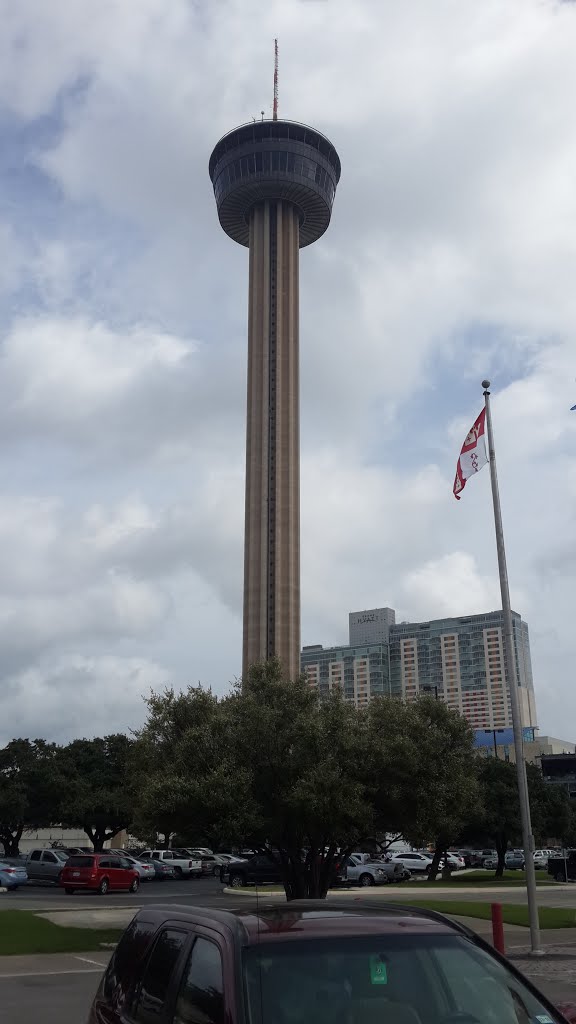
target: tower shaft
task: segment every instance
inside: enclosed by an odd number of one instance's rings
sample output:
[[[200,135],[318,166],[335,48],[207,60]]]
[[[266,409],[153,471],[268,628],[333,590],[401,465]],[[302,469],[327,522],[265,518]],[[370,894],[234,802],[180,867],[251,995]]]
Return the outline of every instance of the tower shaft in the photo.
[[[299,217],[297,209],[290,203],[282,200],[266,200],[253,206],[249,220],[249,317],[244,596],[243,673],[253,664],[278,656],[289,679],[299,675],[300,630],[300,505],[299,460]]]

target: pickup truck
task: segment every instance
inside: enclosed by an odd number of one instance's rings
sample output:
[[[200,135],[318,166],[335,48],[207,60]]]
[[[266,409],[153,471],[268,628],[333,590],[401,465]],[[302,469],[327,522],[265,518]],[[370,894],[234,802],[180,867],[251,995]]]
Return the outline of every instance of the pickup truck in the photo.
[[[182,851],[172,850],[145,850],[138,854],[138,860],[144,861],[149,860],[156,860],[164,862],[168,864],[172,867],[177,878],[182,878],[199,877],[202,873],[202,863],[200,859],[196,859],[183,855]]]
[[[58,885],[62,870],[68,858],[68,852],[58,849],[42,849],[38,848],[29,852],[24,861],[23,865],[27,872],[29,880],[47,882]]]
[[[363,887],[403,881],[404,869],[402,864],[379,860],[372,860],[368,854],[352,853],[346,863],[346,880],[356,882]]]

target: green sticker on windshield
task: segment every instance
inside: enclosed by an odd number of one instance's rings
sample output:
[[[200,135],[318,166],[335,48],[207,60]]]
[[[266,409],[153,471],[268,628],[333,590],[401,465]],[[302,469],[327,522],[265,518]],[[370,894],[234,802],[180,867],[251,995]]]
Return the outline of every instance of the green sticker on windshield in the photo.
[[[370,964],[371,984],[387,984],[387,967],[381,954],[375,954],[370,957]]]

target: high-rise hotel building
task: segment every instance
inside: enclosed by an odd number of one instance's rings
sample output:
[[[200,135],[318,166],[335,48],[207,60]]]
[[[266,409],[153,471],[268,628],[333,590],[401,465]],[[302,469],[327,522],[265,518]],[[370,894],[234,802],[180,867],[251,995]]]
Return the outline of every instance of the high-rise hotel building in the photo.
[[[301,668],[311,684],[325,694],[338,685],[346,697],[360,707],[366,705],[371,697],[385,695],[411,700],[421,693],[430,693],[464,715],[475,730],[509,729],[512,725],[502,633],[502,615],[500,611],[416,623],[404,622],[396,624],[394,609],[385,608],[349,613],[349,645],[329,648],[318,645],[304,647],[301,654]],[[517,613],[513,613],[514,644],[522,726],[537,728],[528,627]]]

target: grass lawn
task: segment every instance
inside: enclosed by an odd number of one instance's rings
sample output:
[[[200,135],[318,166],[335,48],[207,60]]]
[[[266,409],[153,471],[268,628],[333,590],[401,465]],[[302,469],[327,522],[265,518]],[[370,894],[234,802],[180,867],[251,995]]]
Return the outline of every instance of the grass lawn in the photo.
[[[495,878],[493,872],[475,871],[465,874],[455,873],[449,881],[445,881],[440,877],[433,883],[411,880],[402,884],[402,888],[415,888],[422,889],[423,886],[430,887],[436,886],[441,887],[496,887],[500,885],[509,886],[526,886],[526,880],[525,873],[518,871],[505,871],[502,878]],[[539,886],[548,885],[555,886],[556,884],[544,870],[536,870],[536,879]]]
[[[490,904],[482,902],[474,902],[447,900],[421,900],[405,900],[402,904],[437,911],[447,915],[471,917],[489,920],[491,916]],[[539,917],[541,929],[576,927],[576,908],[557,908],[539,907]],[[503,904],[502,908],[504,923],[529,927],[527,906],[510,904]]]
[[[2,910],[0,914],[0,955],[82,952],[100,949],[102,943],[117,942],[123,929],[98,929],[61,927],[28,911],[14,910]]]

